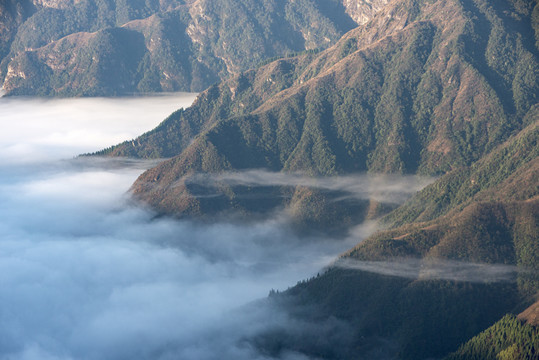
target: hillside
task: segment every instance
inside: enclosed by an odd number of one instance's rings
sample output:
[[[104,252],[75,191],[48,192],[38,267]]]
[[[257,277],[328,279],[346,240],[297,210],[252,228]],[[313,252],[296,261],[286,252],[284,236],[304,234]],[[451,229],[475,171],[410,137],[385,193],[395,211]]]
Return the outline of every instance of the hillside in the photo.
[[[0,2],[0,59],[3,59],[9,52],[10,46],[16,34],[19,27],[32,13],[33,9],[29,3],[12,0],[8,0]]]
[[[534,326],[522,323],[513,316],[507,315],[495,324],[460,347],[458,351],[446,358],[448,360],[489,359],[513,360],[520,359],[532,359],[537,358],[537,345],[539,345],[539,330]]]
[[[443,357],[508,314],[517,314],[534,302],[539,291],[538,198],[539,83],[537,2],[505,1],[393,1],[389,2],[369,21],[345,34],[336,44],[326,50],[280,59],[217,84],[201,94],[191,108],[176,112],[154,130],[134,140],[102,151],[103,156],[173,157],[141,175],[132,188],[135,196],[162,213],[199,218],[234,211],[241,214],[266,213],[284,207],[292,219],[322,230],[332,226],[346,229],[367,219],[374,202],[338,202],[344,195],[293,183],[268,186],[234,186],[219,179],[257,168],[272,174],[301,174],[315,178],[368,172],[372,174],[431,174],[440,177],[398,208],[384,202],[372,217],[392,211],[383,219],[387,227],[350,250],[318,277],[301,282],[284,293],[273,293],[268,302],[285,310],[297,326],[273,329],[248,340],[270,357],[293,352],[326,359],[371,358],[427,359]],[[216,179],[209,185],[200,179]]]
[[[16,22],[5,16],[0,25],[10,30],[2,45],[0,74],[5,92],[12,95],[79,96],[112,95],[166,91],[201,91],[218,81],[257,65],[268,58],[285,56],[287,54],[327,47],[357,25],[353,18],[362,23],[371,18],[388,0],[367,1],[361,0],[349,1],[329,0],[321,2],[310,0],[295,1],[211,0],[127,1],[113,0],[49,1],[26,0],[14,3],[21,9]],[[119,75],[113,69],[123,69]]]
[[[133,187],[135,195],[161,212],[196,216],[233,209],[250,212],[248,206],[237,201],[241,193],[224,185],[219,205],[205,196],[198,196],[191,190],[195,174],[261,168],[276,172],[302,172],[313,175],[326,176],[365,172],[437,175],[448,173],[459,174],[460,169],[469,167],[536,119],[539,89],[537,47],[530,37],[534,35],[531,18],[532,8],[512,9],[514,16],[506,15],[511,8],[509,3],[494,8],[486,2],[430,2],[420,5],[413,1],[392,1],[369,22],[349,32],[332,47],[319,53],[306,53],[296,57],[278,60],[214,86],[202,93],[191,108],[176,112],[154,130],[134,140],[105,150],[100,155],[153,157],[174,157],[142,175]],[[323,208],[332,201],[320,201],[326,195],[298,188],[277,190],[292,194],[282,197],[280,205],[296,211],[298,218],[305,218],[307,209],[315,219],[324,219],[324,214],[333,214],[329,221],[353,223],[353,211],[348,209]],[[498,55],[504,53],[503,65]],[[471,194],[463,190],[462,198]]]
[[[340,344],[340,337],[312,347],[307,346],[295,329],[284,329],[277,334],[266,332],[253,341],[264,349],[277,353],[293,350],[312,356],[323,354],[324,358],[350,358],[373,351],[381,358],[421,359],[444,356],[509,313],[517,314],[536,299],[539,289],[539,244],[537,240],[539,217],[539,203],[537,181],[539,177],[538,158],[539,120],[497,148],[494,152],[470,167],[458,183],[462,187],[473,187],[475,179],[490,180],[489,184],[479,180],[480,190],[463,201],[447,205],[444,214],[427,221],[406,221],[401,225],[375,234],[344,254],[322,274],[269,299],[286,309],[296,321],[310,323],[322,333],[330,320],[341,322],[351,328],[347,344]],[[432,204],[447,195],[448,185],[455,178],[450,172],[420,192],[403,206],[390,214],[389,218],[398,219],[402,212],[418,214],[423,210],[422,200],[433,195]],[[490,336],[481,336],[471,341],[477,345],[467,345],[451,358],[467,359],[488,357],[462,355],[474,348],[492,349]],[[513,350],[529,351],[536,344],[527,342],[527,329],[510,325],[510,329],[515,337]],[[533,308],[529,308],[521,317],[534,320]],[[498,326],[508,330],[507,317]],[[505,168],[519,157],[513,169]],[[505,350],[513,341],[500,349]]]

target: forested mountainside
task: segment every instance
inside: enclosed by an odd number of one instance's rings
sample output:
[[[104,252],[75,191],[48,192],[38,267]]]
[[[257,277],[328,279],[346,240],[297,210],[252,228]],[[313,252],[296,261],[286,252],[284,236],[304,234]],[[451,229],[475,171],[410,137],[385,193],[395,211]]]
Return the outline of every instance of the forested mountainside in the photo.
[[[423,1],[392,0],[369,21],[345,34],[336,44],[324,51],[280,59],[213,86],[201,94],[191,108],[176,112],[154,130],[134,140],[102,151],[103,156],[173,157],[141,175],[133,187],[134,195],[160,212],[182,216],[200,216],[231,209],[244,213],[284,206],[292,216],[313,226],[350,225],[362,221],[372,204],[351,204],[334,201],[340,196],[304,186],[276,186],[262,189],[279,203],[244,202],[255,189],[216,182],[210,189],[200,185],[200,177],[258,168],[278,173],[300,173],[315,176],[343,175],[361,172],[435,175],[440,178],[382,219],[387,227],[356,246],[318,276],[281,293],[272,294],[268,301],[285,309],[298,326],[269,330],[248,341],[272,357],[291,351],[324,359],[361,358],[425,359],[446,357],[461,345],[502,318],[499,328],[515,328],[520,334],[497,351],[498,356],[528,352],[527,327],[517,327],[506,314],[518,313],[535,301],[539,288],[539,245],[538,241],[539,203],[539,127],[538,81],[539,9],[538,2],[470,0]],[[488,348],[488,335],[471,340]],[[466,348],[476,345],[464,345],[457,355],[467,358]],[[375,215],[392,210],[392,206],[383,206]]]
[[[268,58],[309,50],[324,48],[333,43],[347,31],[371,18],[388,0],[369,1],[313,0],[289,1],[265,0],[153,0],[149,1],[101,0],[14,1],[10,0],[0,5],[2,39],[0,45],[0,78],[8,95],[71,96],[119,95],[140,92],[179,91],[202,91],[215,82],[255,66]]]
[[[516,359],[533,359],[539,357],[537,346],[539,343],[539,329],[518,319],[514,316],[510,315],[506,315],[498,322],[460,347],[458,351],[446,358],[446,360],[489,359],[511,360]],[[533,306],[537,309],[537,303]]]
[[[538,346],[537,303],[519,316],[529,324],[524,325],[510,314],[518,314],[537,298],[539,287],[539,248],[538,235],[539,213],[539,119],[475,163],[444,175],[384,219],[392,228],[377,233],[344,254],[322,273],[283,292],[270,295],[269,302],[285,309],[298,326],[294,328],[275,328],[259,334],[251,340],[254,345],[275,356],[292,351],[326,359],[417,359],[442,358],[453,352],[449,359],[536,359]],[[308,331],[311,335],[307,341],[303,334]],[[493,327],[478,335],[494,323]]]
[[[280,296],[292,313],[305,321],[317,321],[321,327],[323,321],[334,317],[350,324],[353,329],[350,342],[346,347],[347,357],[354,353],[354,347],[376,347],[380,341],[390,342],[394,346],[387,355],[408,359],[418,359],[443,356],[456,349],[460,344],[500,319],[504,314],[522,311],[537,295],[539,288],[539,245],[537,236],[539,219],[539,163],[538,159],[539,121],[510,139],[491,154],[470,167],[446,175],[420,192],[406,204],[389,215],[392,220],[404,224],[375,234],[338,259],[327,271],[316,278],[297,285]],[[300,349],[306,351],[297,336],[283,331],[280,338],[274,334],[261,335],[261,339],[272,338],[272,344],[287,339],[278,350]],[[316,355],[316,351],[327,352],[329,358],[340,358],[340,354],[332,353],[333,344],[322,346],[309,355]],[[306,304],[318,310],[315,316],[300,311]],[[462,191],[468,191],[468,196],[462,197],[457,194]],[[538,345],[526,343],[526,349]],[[461,359],[473,359],[461,354]],[[438,209],[434,213],[424,209]]]
[[[157,128],[139,138],[101,152],[116,156],[174,157],[140,176],[134,187],[135,194],[162,212],[181,214],[199,214],[222,207],[213,206],[206,197],[193,195],[190,190],[191,176],[199,172],[211,173],[254,168],[291,172],[297,171],[324,176],[368,171],[375,173],[412,173],[439,175],[471,165],[537,119],[538,73],[539,67],[530,6],[510,16],[511,4],[492,6],[485,2],[456,1],[438,2],[393,1],[368,23],[349,32],[337,44],[322,52],[278,60],[254,70],[247,71],[202,93],[191,108],[174,113]],[[289,197],[282,197],[284,204],[296,210],[325,203],[309,199],[321,195],[298,187]],[[227,188],[224,202],[237,209],[244,208],[233,189]],[[311,210],[313,214],[322,214],[322,209]]]

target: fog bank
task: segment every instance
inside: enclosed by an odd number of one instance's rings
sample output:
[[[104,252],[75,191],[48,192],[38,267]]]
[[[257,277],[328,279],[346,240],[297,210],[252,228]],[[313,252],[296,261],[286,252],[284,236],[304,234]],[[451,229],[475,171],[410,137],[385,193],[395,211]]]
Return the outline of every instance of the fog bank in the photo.
[[[172,112],[180,108],[190,106],[196,97],[195,93],[176,93],[159,96],[126,98],[82,98],[57,100],[10,97],[0,99],[0,124],[3,130],[0,134],[0,165],[47,161],[52,159],[69,158],[81,153],[92,152],[136,137],[154,128]]]
[[[205,225],[155,216],[153,212],[135,205],[126,192],[141,172],[159,162],[123,159],[75,158],[80,153],[91,152],[134,137],[154,127],[171,112],[192,102],[194,95],[174,95],[155,98],[41,100],[0,98],[0,119],[3,131],[0,135],[0,234],[0,360],[21,359],[25,360],[178,359],[194,360],[215,359],[268,359],[305,360],[305,355],[286,352],[271,356],[259,352],[249,339],[273,329],[298,329],[296,333],[313,339],[338,334],[338,340],[347,341],[348,326],[334,319],[314,327],[295,319],[261,301],[271,289],[282,290],[314,275],[333,261],[336,256],[356,244],[376,229],[375,223],[366,223],[354,228],[348,240],[323,237],[301,237],[288,229],[286,216],[277,216],[246,224],[221,222]],[[342,191],[358,198],[378,196],[388,202],[401,202],[426,184],[414,178],[375,178],[363,176],[324,178],[309,178],[299,174],[278,174],[254,170],[241,173],[227,173],[202,181],[222,181],[232,184],[271,186],[276,185],[300,185]]]
[[[0,359],[198,359],[268,359],[273,357],[261,354],[245,339],[273,326],[297,326],[282,312],[261,305],[243,306],[266,296],[271,288],[283,290],[300,280],[314,275],[338,254],[351,246],[350,242],[324,238],[301,239],[288,231],[283,218],[272,218],[246,225],[225,223],[202,225],[156,217],[152,212],[134,205],[126,192],[141,172],[156,162],[121,159],[75,158],[77,154],[96,150],[132,137],[151,128],[189,98],[159,98],[157,107],[154,99],[80,99],[60,100],[0,99],[0,119],[4,130],[0,137],[0,151],[5,153],[0,163]],[[355,241],[370,233],[372,226],[358,227]],[[306,359],[302,354],[284,353],[278,356],[283,359]],[[154,115],[166,104],[172,108],[165,114]]]

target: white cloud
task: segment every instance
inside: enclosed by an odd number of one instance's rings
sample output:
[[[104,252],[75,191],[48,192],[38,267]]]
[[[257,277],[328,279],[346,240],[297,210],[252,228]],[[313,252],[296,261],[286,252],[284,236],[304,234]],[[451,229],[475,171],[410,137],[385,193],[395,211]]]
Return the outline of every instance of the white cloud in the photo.
[[[267,295],[270,289],[283,289],[314,274],[355,241],[372,231],[372,227],[357,228],[356,238],[347,241],[319,238],[300,238],[288,231],[283,218],[274,218],[246,225],[226,223],[200,224],[155,217],[150,211],[132,206],[126,192],[139,173],[152,163],[117,159],[81,159],[65,161],[83,151],[92,151],[122,140],[116,136],[135,135],[154,126],[166,114],[156,115],[155,100],[137,99],[127,100],[82,99],[54,101],[0,100],[0,119],[3,129],[0,139],[0,151],[12,150],[0,163],[0,359],[90,360],[97,359],[269,359],[241,340],[266,327],[287,324],[287,315],[261,307],[237,308]],[[301,354],[281,354],[283,359],[306,359]],[[93,135],[87,140],[85,126],[90,127]],[[169,97],[156,100],[169,104]],[[166,104],[157,103],[159,109]]]
[[[3,155],[0,161],[0,165],[27,162],[35,163],[60,157],[69,158],[80,153],[92,152],[133,138],[155,127],[173,111],[182,107],[188,107],[193,101],[196,94],[177,93],[164,96],[107,99],[103,98],[88,98],[53,100],[39,100],[23,98],[0,98],[0,125],[2,129],[0,136],[0,151]]]

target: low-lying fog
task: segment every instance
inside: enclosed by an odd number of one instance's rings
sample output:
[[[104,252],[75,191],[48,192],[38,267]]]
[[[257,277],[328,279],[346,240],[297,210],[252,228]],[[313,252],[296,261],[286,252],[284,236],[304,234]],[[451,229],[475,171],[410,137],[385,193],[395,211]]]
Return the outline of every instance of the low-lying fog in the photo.
[[[272,322],[286,321],[284,315],[262,310],[256,312],[240,310],[242,305],[266,296],[271,289],[285,289],[300,280],[310,277],[373,230],[371,223],[357,228],[352,239],[300,239],[287,231],[280,218],[247,225],[220,223],[206,226],[154,217],[151,212],[133,206],[126,192],[140,173],[152,164],[144,161],[92,159],[73,159],[77,154],[94,151],[136,136],[152,128],[174,110],[190,104],[195,97],[191,94],[176,95],[129,99],[83,99],[61,100],[0,99],[0,150],[2,154],[0,161],[0,359],[268,359],[240,340]],[[288,359],[303,359],[299,354],[286,354]]]

